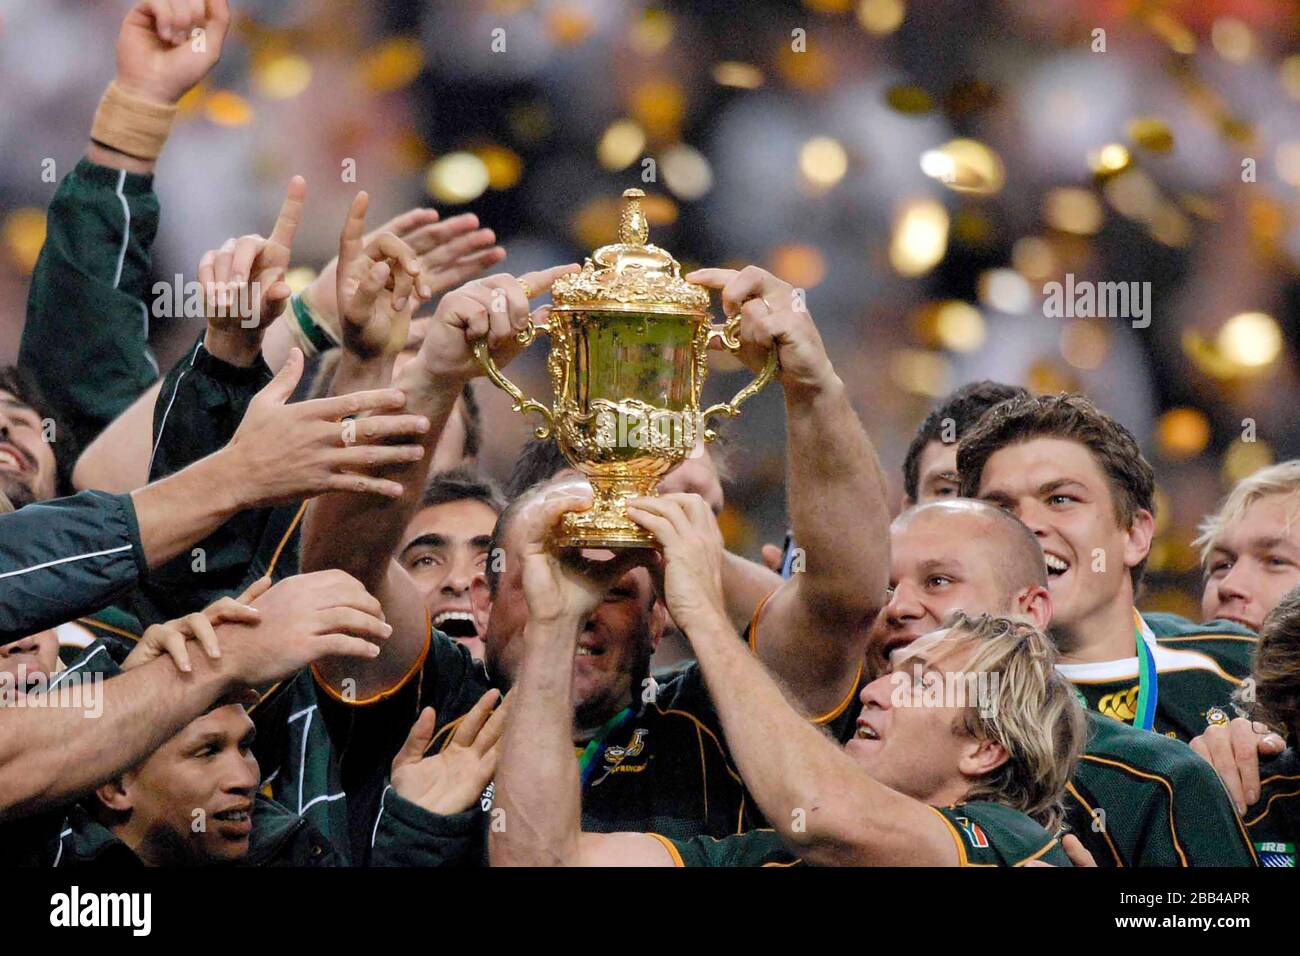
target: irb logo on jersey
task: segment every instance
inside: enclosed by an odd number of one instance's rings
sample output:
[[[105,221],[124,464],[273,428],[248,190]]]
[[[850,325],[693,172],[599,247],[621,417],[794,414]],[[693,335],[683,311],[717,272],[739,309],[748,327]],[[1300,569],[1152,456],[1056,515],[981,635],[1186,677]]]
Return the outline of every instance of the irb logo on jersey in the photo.
[[[1259,862],[1262,867],[1281,867],[1296,868],[1296,857],[1295,844],[1291,843],[1269,842],[1256,842],[1255,847]]]
[[[979,825],[965,817],[957,817],[956,819],[966,837],[973,847],[978,848],[987,848],[989,845],[986,835]]]

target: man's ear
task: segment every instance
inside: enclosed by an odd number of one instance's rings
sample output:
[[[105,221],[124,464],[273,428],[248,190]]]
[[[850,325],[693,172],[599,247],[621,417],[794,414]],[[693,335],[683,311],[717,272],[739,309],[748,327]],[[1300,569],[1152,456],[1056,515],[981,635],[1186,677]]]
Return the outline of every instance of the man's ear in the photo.
[[[1135,514],[1126,535],[1123,556],[1125,567],[1130,568],[1135,567],[1149,555],[1154,533],[1154,519],[1152,513],[1144,509],[1139,509]]]
[[[1030,621],[1038,629],[1045,632],[1051,619],[1052,609],[1050,593],[1046,588],[1039,586],[1031,586],[1021,591],[1015,601],[1015,612]]]
[[[105,807],[118,813],[129,813],[133,808],[133,802],[126,781],[125,777],[119,777],[100,786],[94,792],[95,798]]]
[[[656,650],[666,628],[669,618],[669,614],[662,600],[656,597],[651,608],[649,625],[651,648]]]
[[[475,576],[471,583],[470,591],[471,611],[478,634],[485,635],[492,602],[489,587],[485,576],[480,574]]]
[[[973,738],[963,748],[959,760],[958,769],[965,776],[971,778],[981,777],[990,773],[1008,761],[1009,755],[1001,743],[987,739]]]

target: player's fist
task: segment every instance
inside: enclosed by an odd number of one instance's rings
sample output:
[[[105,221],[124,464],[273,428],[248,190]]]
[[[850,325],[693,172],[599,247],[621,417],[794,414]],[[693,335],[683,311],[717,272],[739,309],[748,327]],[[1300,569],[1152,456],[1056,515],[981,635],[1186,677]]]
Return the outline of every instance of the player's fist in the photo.
[[[116,44],[117,84],[128,91],[160,104],[174,104],[206,75],[218,59],[230,22],[229,0],[144,0],[132,7],[124,19]]]

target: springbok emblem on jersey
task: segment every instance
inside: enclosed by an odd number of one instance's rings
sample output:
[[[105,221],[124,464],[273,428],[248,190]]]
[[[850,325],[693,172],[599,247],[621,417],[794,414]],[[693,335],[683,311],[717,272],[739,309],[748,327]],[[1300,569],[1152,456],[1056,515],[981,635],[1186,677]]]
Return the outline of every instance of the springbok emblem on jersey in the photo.
[[[648,734],[648,730],[643,728],[637,728],[632,739],[626,748],[614,746],[607,749],[605,753],[605,760],[610,763],[615,763],[627,757],[633,757],[638,755],[643,751],[645,738]]]

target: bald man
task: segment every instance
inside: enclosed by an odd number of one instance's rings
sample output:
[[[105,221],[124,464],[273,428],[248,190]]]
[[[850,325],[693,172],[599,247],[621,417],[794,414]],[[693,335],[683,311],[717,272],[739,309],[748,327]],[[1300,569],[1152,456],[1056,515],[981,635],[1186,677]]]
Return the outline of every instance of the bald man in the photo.
[[[1184,743],[1089,712],[1089,746],[1066,793],[1067,820],[1100,866],[1255,865],[1254,853],[1226,792],[1211,767]],[[1043,555],[1031,531],[1010,513],[973,499],[946,499],[915,507],[898,516],[891,528],[891,571],[887,604],[878,617],[869,642],[868,671],[879,674],[889,653],[936,629],[953,609],[971,614],[1020,615],[1046,631],[1053,612]]]

